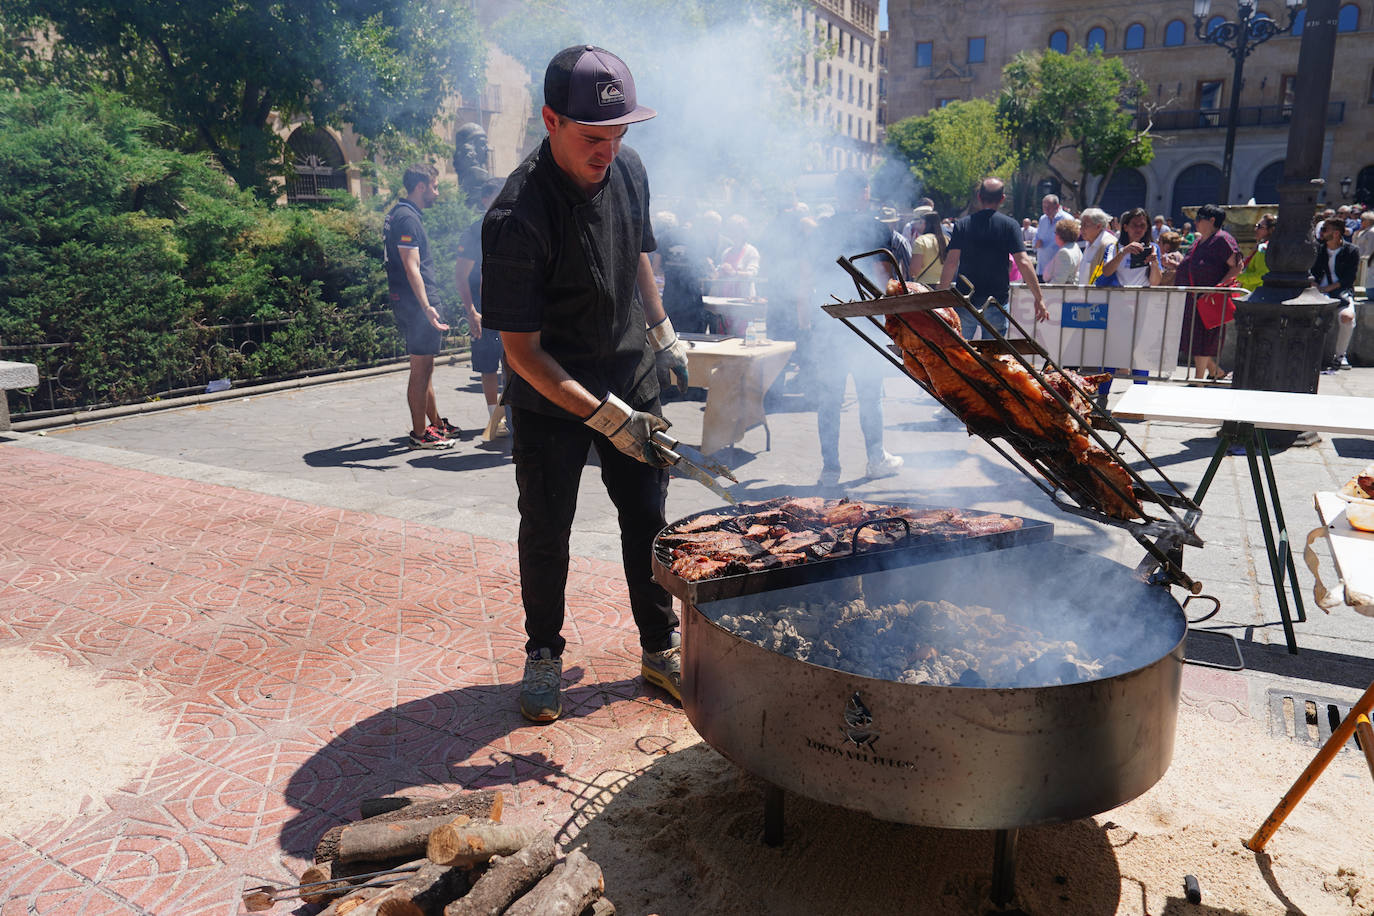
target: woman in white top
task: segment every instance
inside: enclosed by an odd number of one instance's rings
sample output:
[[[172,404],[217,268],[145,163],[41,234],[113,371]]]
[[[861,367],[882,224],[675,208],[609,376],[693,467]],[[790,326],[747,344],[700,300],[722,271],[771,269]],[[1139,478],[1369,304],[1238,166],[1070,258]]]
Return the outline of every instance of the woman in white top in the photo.
[[[1094,270],[1102,264],[1107,247],[1115,243],[1116,239],[1107,229],[1111,219],[1108,214],[1098,208],[1089,208],[1084,210],[1080,216],[1080,235],[1087,244],[1078,268],[1077,280],[1078,286],[1090,286],[1095,281]]]
[[[1061,246],[1053,257],[1045,282],[1051,284],[1075,284],[1082,253],[1076,244],[1079,238],[1080,222],[1072,217],[1064,217],[1055,224],[1054,230],[1057,242]]]
[[[1103,277],[1116,276],[1120,286],[1137,287],[1161,285],[1162,281],[1158,251],[1150,236],[1150,217],[1145,209],[1137,207],[1124,213],[1121,218],[1122,234],[1120,239],[1106,249],[1101,273]]]

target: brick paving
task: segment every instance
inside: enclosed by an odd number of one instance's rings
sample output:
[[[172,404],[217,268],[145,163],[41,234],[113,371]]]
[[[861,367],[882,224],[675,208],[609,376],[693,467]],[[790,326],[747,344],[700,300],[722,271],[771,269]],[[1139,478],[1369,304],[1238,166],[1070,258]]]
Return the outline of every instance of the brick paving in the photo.
[[[97,809],[0,838],[0,914],[237,914],[242,888],[262,881],[292,883],[325,829],[355,816],[358,799],[412,789],[431,797],[461,788],[499,787],[506,795],[506,821],[575,831],[588,786],[606,785],[696,738],[678,707],[638,678],[638,645],[617,564],[575,557],[569,579],[566,718],[547,727],[530,726],[515,709],[524,640],[513,545],[460,532],[0,445],[0,503],[8,508],[0,551],[0,648],[19,646],[143,686],[177,745]]]

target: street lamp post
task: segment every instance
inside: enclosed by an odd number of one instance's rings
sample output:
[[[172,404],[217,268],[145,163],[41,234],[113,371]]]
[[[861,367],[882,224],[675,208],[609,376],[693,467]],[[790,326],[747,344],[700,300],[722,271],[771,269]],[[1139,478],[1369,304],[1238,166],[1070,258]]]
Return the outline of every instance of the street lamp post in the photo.
[[[1230,203],[1230,191],[1240,98],[1245,61],[1255,48],[1277,35],[1291,31],[1303,0],[1284,0],[1290,17],[1287,26],[1280,26],[1272,19],[1257,11],[1257,0],[1237,0],[1238,15],[1236,21],[1225,21],[1208,30],[1207,23],[1212,0],[1194,0],[1195,32],[1198,39],[1214,44],[1226,50],[1234,58],[1234,72],[1231,91],[1219,199],[1220,204]]]
[[[1283,176],[1279,184],[1278,226],[1271,236],[1266,255],[1267,269],[1261,285],[1236,306],[1237,360],[1232,382],[1236,388],[1315,393],[1326,348],[1324,344],[1339,304],[1313,287],[1309,273],[1316,252],[1311,233],[1312,220],[1324,183],[1321,174],[1325,126],[1335,51],[1339,0],[1308,0],[1297,68],[1296,95],[1292,106]]]

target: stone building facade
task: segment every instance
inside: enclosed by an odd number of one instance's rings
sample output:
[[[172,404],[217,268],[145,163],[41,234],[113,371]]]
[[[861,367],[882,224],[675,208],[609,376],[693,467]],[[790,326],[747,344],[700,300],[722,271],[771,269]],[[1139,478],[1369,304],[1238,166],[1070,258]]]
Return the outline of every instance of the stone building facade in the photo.
[[[877,116],[879,37],[877,26],[877,0],[809,0],[797,11],[802,23],[833,51],[833,56],[806,54],[801,61],[803,79],[811,94],[811,121],[820,137],[822,157],[827,168],[836,170],[847,167],[870,168],[880,150],[881,132]]]
[[[1233,58],[1222,49],[1197,38],[1189,0],[1144,0],[1126,6],[1079,0],[966,0],[958,5],[922,0],[890,0],[885,82],[887,122],[925,113],[951,100],[997,96],[1003,65],[1020,51],[1082,46],[1120,57],[1148,86],[1153,101],[1168,104],[1155,118],[1155,133],[1166,139],[1155,144],[1155,161],[1140,169],[1120,171],[1103,194],[1102,207],[1116,213],[1134,205],[1177,217],[1182,206],[1216,201],[1233,79]],[[1352,0],[1341,6],[1323,161],[1327,201],[1334,205],[1345,199],[1341,180],[1350,177],[1349,197],[1374,205],[1374,40],[1374,0]],[[1276,186],[1282,172],[1300,43],[1298,35],[1280,35],[1255,49],[1246,61],[1229,202],[1277,202]],[[1284,25],[1289,18],[1281,0],[1260,0],[1260,10]],[[1234,2],[1216,0],[1211,18],[1237,16]]]

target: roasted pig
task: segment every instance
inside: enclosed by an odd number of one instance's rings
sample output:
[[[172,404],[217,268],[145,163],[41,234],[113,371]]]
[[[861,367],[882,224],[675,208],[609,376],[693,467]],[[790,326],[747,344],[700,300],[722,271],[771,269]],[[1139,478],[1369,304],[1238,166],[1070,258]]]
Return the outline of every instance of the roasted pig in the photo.
[[[978,436],[1004,438],[1033,465],[1041,470],[1085,508],[1096,508],[1113,517],[1128,520],[1145,516],[1127,471],[1107,451],[1096,445],[1078,420],[1012,355],[995,355],[979,360],[961,341],[957,316],[952,308],[888,315],[884,326],[892,339],[903,351],[903,364]],[[1086,387],[1090,382],[1064,369],[1049,373],[1045,381],[1081,415],[1091,412],[1091,404],[1074,387]]]

